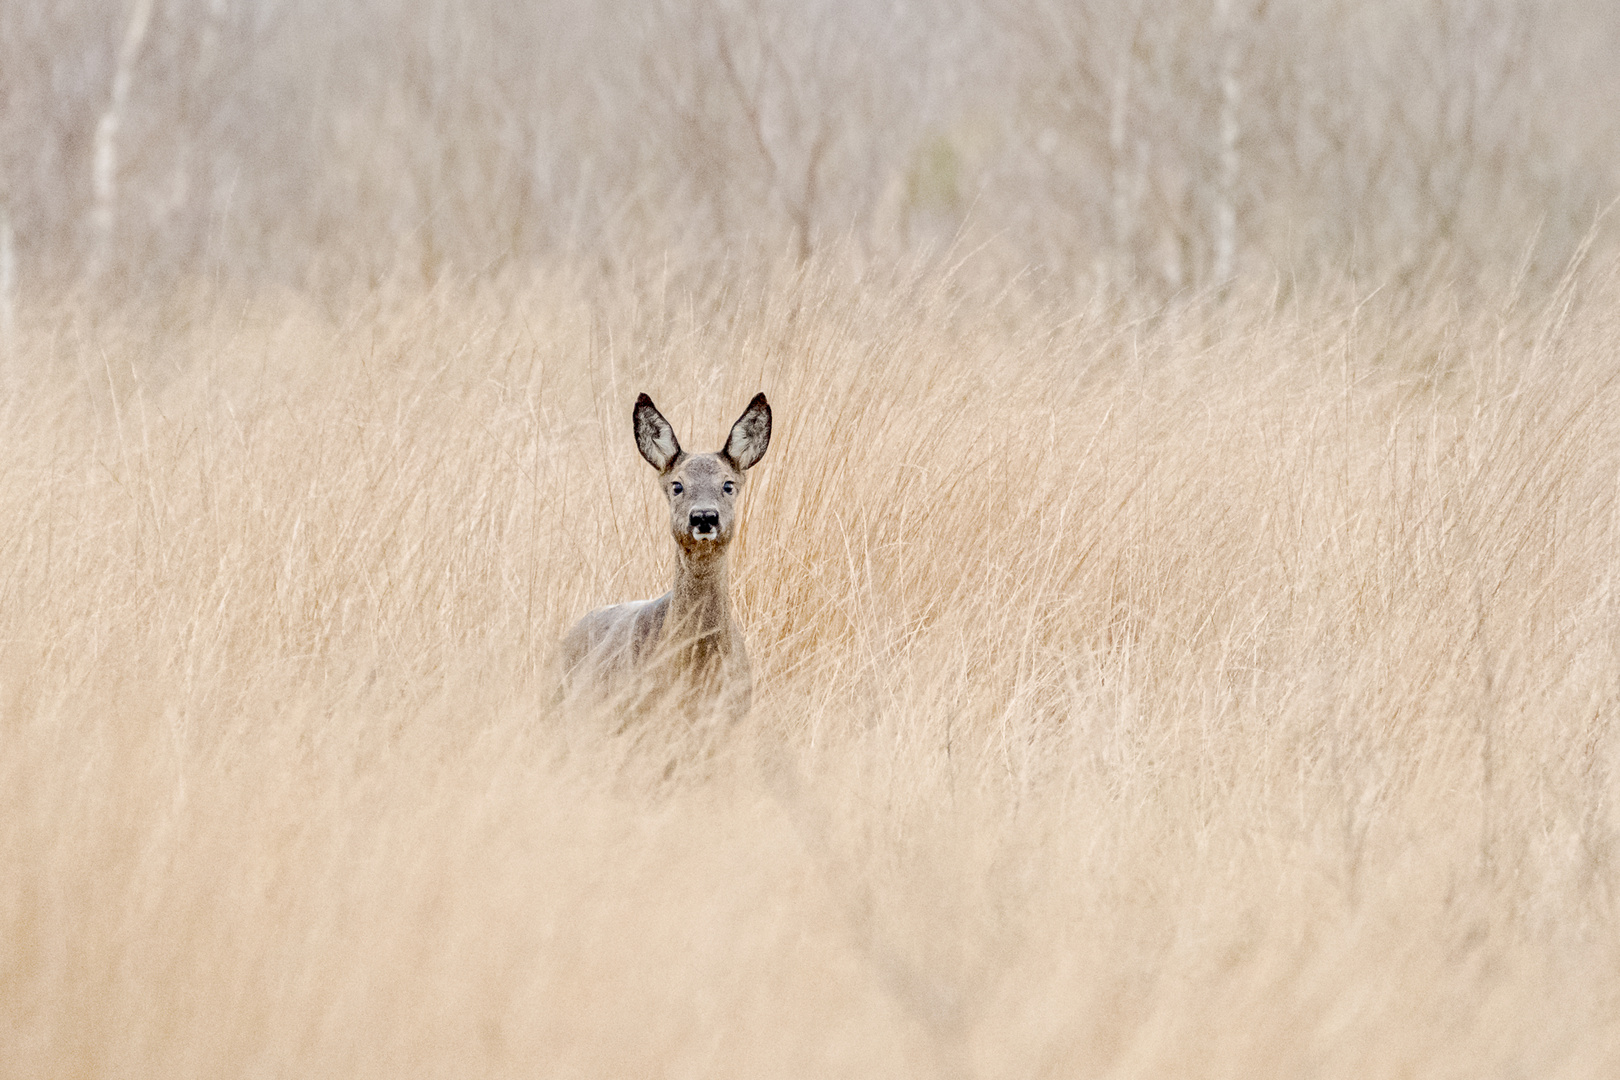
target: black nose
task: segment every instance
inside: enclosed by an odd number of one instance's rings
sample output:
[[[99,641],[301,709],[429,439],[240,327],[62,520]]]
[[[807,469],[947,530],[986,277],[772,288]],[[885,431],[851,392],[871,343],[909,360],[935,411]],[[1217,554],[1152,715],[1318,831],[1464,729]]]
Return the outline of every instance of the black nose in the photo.
[[[719,515],[717,511],[707,510],[699,510],[691,513],[689,521],[691,529],[695,532],[718,531],[719,521]]]

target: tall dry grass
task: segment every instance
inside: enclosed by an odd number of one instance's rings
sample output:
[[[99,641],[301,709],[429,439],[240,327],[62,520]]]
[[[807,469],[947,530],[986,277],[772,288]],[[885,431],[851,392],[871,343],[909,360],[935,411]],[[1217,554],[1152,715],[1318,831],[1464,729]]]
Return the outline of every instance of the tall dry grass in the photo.
[[[0,1073],[9,1076],[1610,1076],[1620,1069],[1620,922],[1616,909],[1616,710],[1620,702],[1614,281],[1600,278],[1546,302],[1504,298],[1480,316],[1353,293],[1283,301],[1259,292],[1128,319],[908,276],[863,281],[815,262],[798,274],[699,304],[633,282],[616,289],[560,273],[439,289],[385,288],[346,305],[205,290],[135,309],[24,302],[6,368],[0,538]],[[548,657],[566,624],[595,604],[659,592],[671,572],[655,487],[629,436],[629,403],[649,390],[691,445],[712,447],[755,389],[777,410],[771,453],[751,478],[733,581],[757,677],[754,715],[707,770],[666,783],[643,746],[552,710]]]

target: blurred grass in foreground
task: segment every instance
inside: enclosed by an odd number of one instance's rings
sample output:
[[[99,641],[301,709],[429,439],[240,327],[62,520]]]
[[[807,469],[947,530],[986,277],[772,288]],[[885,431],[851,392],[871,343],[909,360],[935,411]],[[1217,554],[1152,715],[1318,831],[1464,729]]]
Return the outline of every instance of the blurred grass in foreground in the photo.
[[[5,366],[7,462],[0,489],[0,1073],[9,1076],[446,1075],[1603,1077],[1620,1070],[1620,920],[1615,909],[1620,618],[1615,490],[1620,465],[1614,281],[1603,274],[1542,304],[1504,298],[1478,316],[1372,297],[1234,295],[1140,318],[1065,311],[1009,290],[987,300],[927,277],[859,281],[814,263],[758,289],[688,306],[636,281],[593,285],[556,275],[429,290],[385,286],[344,306],[200,289],[137,308],[25,301]],[[645,389],[705,448],[758,388],[776,407],[776,441],[751,483],[733,578],[758,684],[751,722],[705,777],[663,784],[644,740],[611,740],[551,707],[550,649],[589,606],[662,591],[670,559],[653,481],[629,435],[629,403]]]

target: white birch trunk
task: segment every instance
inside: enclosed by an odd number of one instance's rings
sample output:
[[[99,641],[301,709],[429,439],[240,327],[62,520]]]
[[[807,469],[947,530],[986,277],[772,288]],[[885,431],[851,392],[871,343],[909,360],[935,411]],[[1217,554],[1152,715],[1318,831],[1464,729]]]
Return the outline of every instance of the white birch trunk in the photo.
[[[1132,58],[1128,49],[1125,56],[1119,62],[1112,88],[1110,108],[1109,144],[1112,160],[1112,177],[1113,256],[1110,262],[1110,272],[1116,286],[1125,287],[1132,275],[1132,250],[1134,227],[1132,208],[1131,176],[1127,161],[1127,116]]]
[[[91,279],[99,278],[109,265],[116,222],[118,165],[118,135],[127,107],[134,66],[145,38],[153,5],[152,0],[133,0],[128,24],[117,55],[109,104],[99,119],[94,138],[92,173],[93,206],[91,215],[92,243],[88,269]]]
[[[1240,88],[1237,76],[1237,43],[1231,8],[1233,0],[1214,0],[1215,29],[1220,50],[1218,79],[1219,107],[1219,170],[1215,202],[1215,222],[1213,278],[1217,287],[1224,287],[1232,278],[1235,268],[1236,244],[1236,219],[1235,200],[1240,161],[1238,149],[1240,126],[1238,115]]]

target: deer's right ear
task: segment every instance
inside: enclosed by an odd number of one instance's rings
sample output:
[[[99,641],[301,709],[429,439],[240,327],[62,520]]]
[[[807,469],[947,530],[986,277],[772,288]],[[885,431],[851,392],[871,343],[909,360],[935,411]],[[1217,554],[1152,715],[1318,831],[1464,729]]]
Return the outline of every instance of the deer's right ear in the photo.
[[[638,448],[642,456],[661,473],[668,471],[683,454],[672,427],[661,414],[647,394],[641,393],[638,397],[633,411],[634,431]]]
[[[722,453],[741,471],[749,469],[762,458],[769,444],[771,432],[771,410],[764,393],[757,393],[741,416],[734,424]]]

